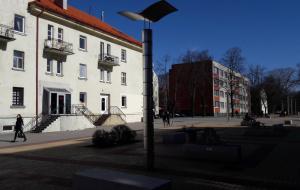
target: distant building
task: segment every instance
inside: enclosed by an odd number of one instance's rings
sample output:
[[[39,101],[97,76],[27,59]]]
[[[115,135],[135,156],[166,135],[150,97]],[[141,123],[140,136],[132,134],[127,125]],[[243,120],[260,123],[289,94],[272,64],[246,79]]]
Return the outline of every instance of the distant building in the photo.
[[[229,74],[228,68],[214,61],[203,61],[195,63],[186,63],[173,65],[170,71],[169,80],[169,93],[171,106],[174,112],[188,115],[192,115],[211,116],[217,116],[226,115],[227,113],[231,113],[230,97],[227,98],[228,91],[228,78]],[[249,80],[239,73],[235,73],[234,79],[236,83],[233,96],[234,106],[234,113],[243,114],[249,112]]]

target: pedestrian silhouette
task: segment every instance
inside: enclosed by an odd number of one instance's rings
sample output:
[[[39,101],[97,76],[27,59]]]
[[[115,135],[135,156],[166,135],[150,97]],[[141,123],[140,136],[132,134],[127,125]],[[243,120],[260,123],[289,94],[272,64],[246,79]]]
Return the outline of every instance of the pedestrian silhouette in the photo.
[[[168,126],[170,126],[170,114],[168,110],[166,113],[166,121]]]
[[[166,120],[166,112],[164,110],[162,113],[162,118],[164,126],[165,128]]]
[[[15,133],[14,140],[11,142],[15,142],[17,137],[20,138],[24,138],[24,143],[27,139],[23,131],[23,127],[24,125],[22,117],[19,113],[17,116],[17,119],[15,125]]]

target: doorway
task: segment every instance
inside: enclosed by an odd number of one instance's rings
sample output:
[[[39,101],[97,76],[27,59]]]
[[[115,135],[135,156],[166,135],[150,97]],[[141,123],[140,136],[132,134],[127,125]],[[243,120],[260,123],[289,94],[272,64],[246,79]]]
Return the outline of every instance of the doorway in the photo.
[[[109,95],[101,94],[100,97],[100,114],[108,113],[109,105]]]

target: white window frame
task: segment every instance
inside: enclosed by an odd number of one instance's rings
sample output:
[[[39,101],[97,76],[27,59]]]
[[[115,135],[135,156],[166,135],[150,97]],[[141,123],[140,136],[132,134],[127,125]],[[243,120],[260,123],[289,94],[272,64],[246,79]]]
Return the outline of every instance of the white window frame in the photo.
[[[127,85],[127,81],[126,74],[125,72],[121,72],[121,85]]]
[[[17,14],[15,14],[14,19],[14,31],[18,33],[25,33],[25,17]],[[22,31],[18,30],[16,30],[16,19],[17,17],[21,19],[22,21],[22,28],[23,30]]]
[[[127,96],[123,95],[121,97],[121,108],[127,108]],[[124,99],[124,105],[123,102],[123,97]]]
[[[87,93],[85,92],[80,92],[79,95],[79,101],[81,104],[85,104],[86,106],[87,102]],[[84,102],[81,102],[81,95],[85,96],[84,97]]]
[[[58,28],[58,40],[61,42],[63,42],[64,38],[64,30],[62,28]]]
[[[105,78],[105,70],[104,69],[100,69],[100,81],[103,82],[104,82]]]
[[[57,65],[56,74],[58,76],[63,76],[63,62],[59,61],[57,61]],[[58,69],[60,69],[60,72],[58,72]]]
[[[121,49],[121,62],[125,62],[126,64],[127,60],[127,53],[125,49]]]
[[[87,49],[87,37],[82,35],[80,35],[79,38],[79,49],[82,50],[86,51]],[[81,47],[81,39],[85,40],[84,41],[84,48]]]
[[[16,70],[24,70],[25,57],[25,53],[23,51],[15,50],[14,49],[13,60],[13,69]],[[21,57],[17,57],[15,54],[17,53],[21,53],[22,56]]]
[[[53,73],[53,60],[49,59],[47,59],[46,69],[46,73],[51,74]],[[50,68],[50,70],[47,69]]]
[[[87,77],[87,65],[85,64],[79,64],[79,78],[84,79],[88,78]],[[85,70],[82,70],[83,69]]]
[[[47,39],[50,40],[52,40],[54,37],[54,26],[52,25],[48,25],[47,35]]]

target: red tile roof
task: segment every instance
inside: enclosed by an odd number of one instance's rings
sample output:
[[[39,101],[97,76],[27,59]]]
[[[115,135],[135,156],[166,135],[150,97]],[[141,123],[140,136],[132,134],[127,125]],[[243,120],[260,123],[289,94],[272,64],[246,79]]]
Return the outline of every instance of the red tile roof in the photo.
[[[141,42],[123,33],[109,25],[103,22],[97,18],[77,9],[73,7],[68,5],[68,6],[67,10],[65,10],[54,3],[54,0],[36,0],[29,3],[30,4],[34,4],[51,12],[53,12],[60,15],[81,23],[86,25],[97,29],[103,32],[126,41],[135,45],[142,46]]]

